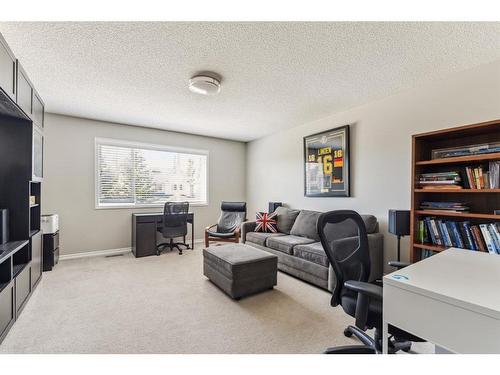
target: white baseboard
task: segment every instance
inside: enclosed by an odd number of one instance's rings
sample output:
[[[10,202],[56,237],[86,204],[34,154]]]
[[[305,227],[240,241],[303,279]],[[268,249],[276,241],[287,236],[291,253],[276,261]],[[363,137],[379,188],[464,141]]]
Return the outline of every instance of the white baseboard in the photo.
[[[84,252],[71,254],[61,255],[59,259],[62,261],[65,260],[76,259],[90,257],[106,256],[115,255],[125,254],[131,252],[131,247],[127,247],[129,248],[123,248],[103,250]]]
[[[131,246],[126,248],[122,248],[103,250],[91,251],[87,252],[83,252],[71,254],[61,255],[59,259],[60,261],[67,260],[76,259],[90,257],[107,256],[124,254],[128,253],[132,251]],[[196,244],[204,243],[204,239],[195,239],[194,242]],[[187,242],[190,243],[190,241]]]

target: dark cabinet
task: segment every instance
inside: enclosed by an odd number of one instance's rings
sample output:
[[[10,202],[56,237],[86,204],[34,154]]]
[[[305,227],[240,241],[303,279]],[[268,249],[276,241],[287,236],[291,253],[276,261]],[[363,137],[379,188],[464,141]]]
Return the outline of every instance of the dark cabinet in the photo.
[[[21,311],[31,291],[31,268],[28,263],[20,273],[19,273],[15,279],[15,295],[17,314]]]
[[[32,119],[35,124],[40,127],[43,128],[44,124],[44,103],[36,92],[37,91],[33,90],[32,111]]]
[[[24,111],[26,115],[31,118],[32,116],[32,101],[33,91],[32,86],[29,80],[27,75],[22,67],[17,60],[17,86],[16,84],[17,91],[16,102],[20,108]]]
[[[43,175],[43,163],[44,141],[43,131],[44,121],[44,104],[24,70],[0,34],[0,182],[0,207],[9,209],[9,242],[0,245],[0,343],[5,337],[27,303],[33,291],[42,277],[43,257],[42,233],[40,229],[41,209],[41,182]],[[35,196],[35,202],[30,202],[30,196]]]
[[[0,86],[11,98],[14,102],[16,100],[15,81],[15,64],[16,60],[14,56],[7,45],[4,39],[0,36]]]
[[[43,271],[51,271],[54,266],[58,263],[59,255],[59,232],[54,233],[48,233],[43,235]]]
[[[43,177],[43,163],[44,141],[43,132],[34,126],[33,129],[33,162],[32,160],[33,170],[32,172],[33,176],[33,180],[40,181]]]
[[[135,246],[133,246],[133,252],[136,257],[142,257],[147,256],[156,255],[157,251],[156,244],[156,231],[157,226],[156,222],[144,222],[142,223],[137,223],[135,230]]]
[[[40,231],[31,237],[31,252],[32,256],[31,267],[31,283],[32,289],[36,285],[40,278],[42,274],[42,259],[43,255],[42,244],[42,232]]]
[[[14,301],[15,303],[14,282],[10,281],[0,292],[0,342],[7,333],[9,328],[13,323],[15,319],[15,308]]]

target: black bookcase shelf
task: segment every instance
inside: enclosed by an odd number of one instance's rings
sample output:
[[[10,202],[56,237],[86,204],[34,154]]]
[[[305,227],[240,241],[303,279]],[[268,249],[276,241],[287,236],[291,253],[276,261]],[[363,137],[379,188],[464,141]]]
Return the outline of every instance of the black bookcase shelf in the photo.
[[[13,266],[13,278],[15,278],[20,272],[24,270],[24,268],[29,264],[27,263],[20,263],[22,264],[17,264]]]
[[[38,229],[32,229],[34,230],[30,230],[30,238],[39,233],[41,231]]]
[[[43,133],[44,105],[25,72],[0,33],[0,97],[0,208],[7,209],[9,214],[9,242],[0,245],[0,344],[5,337],[23,309],[41,278],[42,272],[41,192],[41,184],[43,177]],[[30,199],[31,195],[35,197],[34,202]]]
[[[0,264],[6,260],[18,251],[30,243],[29,242],[28,240],[22,240],[20,241],[11,241],[0,245]]]
[[[8,286],[12,279],[12,266],[10,261],[5,261],[1,263],[0,264],[0,292]]]

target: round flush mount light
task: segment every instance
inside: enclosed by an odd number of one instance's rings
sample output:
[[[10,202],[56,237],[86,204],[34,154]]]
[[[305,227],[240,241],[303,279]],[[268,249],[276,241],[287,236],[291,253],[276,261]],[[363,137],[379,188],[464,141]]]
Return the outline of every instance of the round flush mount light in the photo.
[[[214,74],[209,75],[205,74],[199,74],[201,75],[196,75],[192,77],[189,81],[189,89],[191,92],[203,95],[214,95],[219,93],[221,85],[220,83],[220,79]]]

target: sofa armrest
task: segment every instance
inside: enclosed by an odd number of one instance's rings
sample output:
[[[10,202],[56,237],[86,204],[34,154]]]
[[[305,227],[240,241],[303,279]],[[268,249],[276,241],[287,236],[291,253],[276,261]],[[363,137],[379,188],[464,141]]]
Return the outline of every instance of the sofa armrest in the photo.
[[[242,243],[245,243],[246,241],[246,235],[248,232],[252,232],[254,231],[256,226],[256,222],[254,221],[246,221],[241,224],[241,239]]]
[[[370,268],[370,275],[368,281],[369,283],[382,278],[383,274],[383,265],[384,261],[383,250],[383,235],[380,233],[372,233],[367,235],[369,248],[370,260],[371,267]],[[335,241],[336,245],[341,246],[356,246],[358,243],[358,236],[353,237],[348,237],[339,239]],[[333,267],[330,265],[329,269],[328,288],[331,292],[335,286],[336,280]]]
[[[370,253],[371,269],[370,276],[368,281],[372,282],[376,280],[382,279],[383,275],[384,265],[384,245],[383,241],[384,239],[383,234],[379,233],[372,233],[367,235],[368,237],[369,249]]]

